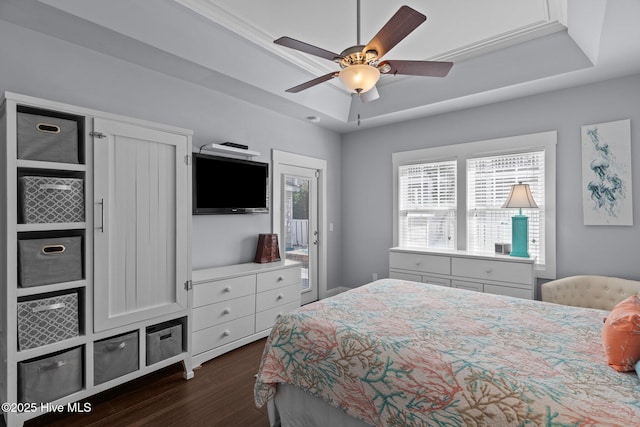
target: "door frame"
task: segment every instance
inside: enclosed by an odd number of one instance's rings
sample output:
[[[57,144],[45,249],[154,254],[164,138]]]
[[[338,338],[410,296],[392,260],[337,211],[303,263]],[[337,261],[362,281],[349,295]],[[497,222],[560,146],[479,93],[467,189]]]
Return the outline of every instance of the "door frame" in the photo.
[[[327,168],[327,160],[273,149],[272,154],[272,227],[272,232],[282,236],[281,224],[282,220],[282,213],[281,209],[282,203],[282,166],[286,165],[318,170],[318,221],[318,263],[317,267],[318,275],[317,285],[319,299],[327,298],[327,198],[326,194]],[[280,254],[284,254],[284,239],[279,238]]]

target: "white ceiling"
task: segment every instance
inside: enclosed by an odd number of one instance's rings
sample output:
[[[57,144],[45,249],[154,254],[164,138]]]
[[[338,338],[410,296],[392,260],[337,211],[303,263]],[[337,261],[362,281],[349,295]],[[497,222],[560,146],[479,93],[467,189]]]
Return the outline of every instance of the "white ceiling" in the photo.
[[[286,93],[285,89],[337,69],[337,64],[273,44],[283,34],[337,53],[356,43],[356,0],[325,0],[318,2],[287,0],[147,0],[143,2],[123,0],[3,0],[0,4],[0,18],[155,70],[302,120],[309,116],[320,117],[320,125],[343,133],[361,129],[640,72],[640,0],[438,0],[420,1],[366,0],[362,2],[362,44],[366,43],[404,3],[427,15],[427,21],[396,46],[385,59],[452,60],[455,66],[446,78],[384,76],[378,87],[381,99],[364,104],[346,92],[335,79],[296,94]]]
[[[316,74],[325,73],[336,70],[336,66],[329,61],[295,51],[273,44],[273,40],[286,35],[333,52],[339,53],[348,47],[359,44],[366,44],[383,26],[402,5],[407,5],[426,15],[427,20],[394,48],[392,54],[387,55],[387,59],[432,60],[459,60],[557,31],[566,30],[566,0],[486,0],[479,2],[464,0],[431,0],[427,2],[414,0],[371,0],[361,1],[360,20],[360,43],[358,43],[357,18],[357,0],[327,0],[320,2],[288,0],[269,1],[241,0],[175,0],[179,3],[289,61]]]

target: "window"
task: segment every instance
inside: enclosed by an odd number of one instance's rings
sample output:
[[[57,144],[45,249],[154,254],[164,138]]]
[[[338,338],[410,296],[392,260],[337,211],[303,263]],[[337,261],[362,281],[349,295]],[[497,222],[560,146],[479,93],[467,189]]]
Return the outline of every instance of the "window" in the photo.
[[[456,211],[456,173],[457,161],[448,161],[400,166],[398,171],[400,183],[399,189],[400,245],[404,247],[454,249],[455,245]]]
[[[529,233],[529,255],[537,258],[537,264],[545,264],[544,237],[544,215],[540,215],[544,210],[544,149],[536,151],[467,159],[467,250],[494,253],[494,243],[511,243],[511,218],[517,211],[501,207],[507,199],[512,185],[521,182],[529,185],[538,209],[525,209],[522,213],[528,217]]]
[[[511,243],[511,218],[518,211],[501,208],[509,194],[512,185],[521,182],[528,184],[539,209],[522,210],[529,219],[529,254],[535,257],[538,277],[555,279],[555,148],[557,133],[553,131],[542,133],[393,153],[394,177],[394,245],[416,249],[443,250],[457,249],[483,253],[493,253],[495,243]]]

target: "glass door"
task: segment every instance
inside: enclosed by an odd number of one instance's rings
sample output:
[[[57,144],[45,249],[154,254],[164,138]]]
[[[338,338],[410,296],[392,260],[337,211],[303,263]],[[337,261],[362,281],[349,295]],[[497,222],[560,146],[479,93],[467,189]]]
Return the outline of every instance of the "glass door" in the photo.
[[[282,171],[282,195],[282,227],[284,240],[283,244],[286,259],[297,261],[302,264],[301,282],[302,304],[318,300],[317,271],[318,248],[319,244],[317,218],[317,170],[291,166],[285,166]]]

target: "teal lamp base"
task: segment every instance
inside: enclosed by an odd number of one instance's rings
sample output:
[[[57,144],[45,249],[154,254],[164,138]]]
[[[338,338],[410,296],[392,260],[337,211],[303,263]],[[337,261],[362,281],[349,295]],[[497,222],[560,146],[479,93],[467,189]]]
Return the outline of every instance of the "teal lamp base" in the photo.
[[[523,215],[517,215],[512,217],[512,246],[510,256],[521,257],[529,257],[528,250],[528,218]]]

